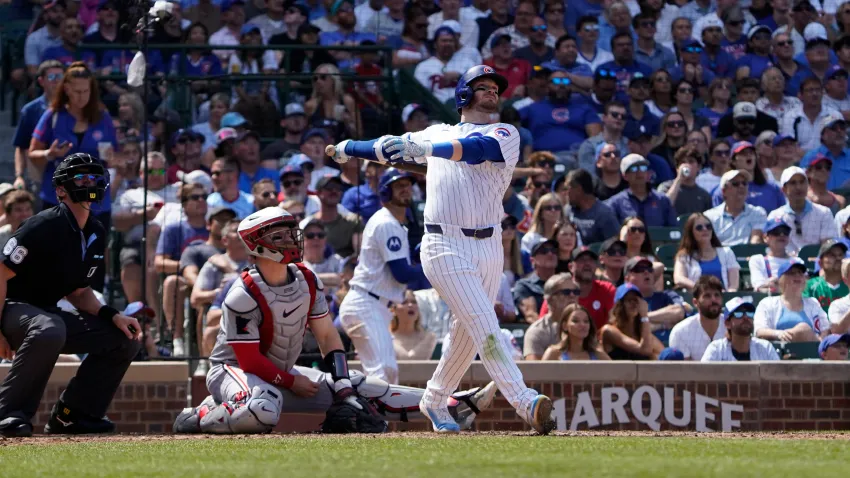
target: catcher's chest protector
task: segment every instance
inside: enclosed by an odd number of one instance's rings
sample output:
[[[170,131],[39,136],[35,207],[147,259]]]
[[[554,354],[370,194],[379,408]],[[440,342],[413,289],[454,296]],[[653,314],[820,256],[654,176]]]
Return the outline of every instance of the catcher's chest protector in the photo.
[[[258,304],[262,315],[262,323],[260,327],[260,351],[283,370],[291,370],[301,352],[309,314],[315,301],[316,283],[312,271],[299,264],[289,264],[289,268],[296,280],[284,286],[272,288],[266,284],[256,269],[249,269],[242,272],[241,277],[246,289]]]

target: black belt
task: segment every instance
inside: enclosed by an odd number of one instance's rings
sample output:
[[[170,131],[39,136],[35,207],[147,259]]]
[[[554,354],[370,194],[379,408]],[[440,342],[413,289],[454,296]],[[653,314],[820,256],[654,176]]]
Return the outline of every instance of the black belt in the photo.
[[[484,239],[492,237],[494,230],[493,226],[492,227],[477,229],[464,228],[460,228],[461,232],[467,237],[479,239]],[[426,224],[425,226],[427,233],[439,234],[443,234],[442,226],[434,224]]]
[[[368,295],[373,298],[377,300],[383,304],[387,307],[391,307],[393,304],[393,302],[387,299],[385,299],[381,297],[380,296],[360,287],[356,286],[352,287],[360,290]]]

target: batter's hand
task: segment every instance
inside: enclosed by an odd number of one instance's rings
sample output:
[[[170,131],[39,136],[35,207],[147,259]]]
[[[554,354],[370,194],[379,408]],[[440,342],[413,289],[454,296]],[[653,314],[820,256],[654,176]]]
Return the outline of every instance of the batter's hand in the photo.
[[[294,375],[294,379],[293,384],[290,390],[297,395],[301,397],[307,397],[307,398],[315,396],[319,389],[319,385],[303,375]]]
[[[141,336],[141,327],[137,319],[121,314],[117,314],[112,318],[113,323],[131,340],[138,340]]]
[[[328,155],[337,163],[342,164],[346,163],[352,158],[345,153],[345,148],[350,140],[345,140],[334,146],[334,150],[332,155]]]
[[[414,158],[418,158],[431,156],[433,152],[433,146],[431,142],[425,141],[419,144],[401,137],[394,137],[384,143],[385,151],[391,155],[389,160],[398,161],[414,162]]]
[[[0,359],[5,359],[11,361],[14,357],[14,351],[2,333],[0,333]]]

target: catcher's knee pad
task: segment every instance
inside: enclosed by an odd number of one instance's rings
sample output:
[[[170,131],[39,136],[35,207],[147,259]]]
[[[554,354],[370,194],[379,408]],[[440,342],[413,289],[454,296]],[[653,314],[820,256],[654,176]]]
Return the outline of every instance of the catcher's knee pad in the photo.
[[[200,427],[203,432],[210,433],[265,433],[269,431],[276,425],[280,415],[282,404],[282,396],[280,391],[271,385],[263,385],[253,387],[251,394],[237,401],[226,402],[208,411],[200,417]]]

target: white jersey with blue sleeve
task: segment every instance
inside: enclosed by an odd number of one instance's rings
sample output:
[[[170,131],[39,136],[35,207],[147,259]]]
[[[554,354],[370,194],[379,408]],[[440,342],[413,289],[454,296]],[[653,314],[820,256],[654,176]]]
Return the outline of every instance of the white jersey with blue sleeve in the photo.
[[[388,209],[382,208],[371,217],[365,225],[359,259],[353,277],[350,281],[350,286],[356,286],[395,303],[400,303],[404,301],[405,284],[398,282],[392,274],[387,263],[399,259],[410,260],[410,249],[407,234],[407,229],[396,219]]]

